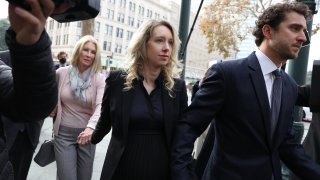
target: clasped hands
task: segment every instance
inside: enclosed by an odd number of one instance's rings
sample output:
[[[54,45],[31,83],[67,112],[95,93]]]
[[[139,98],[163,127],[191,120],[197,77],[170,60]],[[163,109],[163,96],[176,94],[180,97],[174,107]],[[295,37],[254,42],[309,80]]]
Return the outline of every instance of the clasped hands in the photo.
[[[87,127],[86,129],[85,127],[85,130],[81,132],[77,138],[77,143],[80,145],[86,145],[91,143],[91,138],[94,130],[91,128]]]

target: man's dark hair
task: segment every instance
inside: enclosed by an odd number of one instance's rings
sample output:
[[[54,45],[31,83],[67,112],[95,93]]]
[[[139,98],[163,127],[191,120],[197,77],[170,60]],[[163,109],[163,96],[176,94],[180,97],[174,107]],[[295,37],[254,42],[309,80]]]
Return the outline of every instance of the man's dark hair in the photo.
[[[290,12],[295,12],[304,16],[306,20],[309,20],[312,16],[312,14],[307,5],[304,4],[299,2],[294,2],[290,3],[278,3],[268,8],[259,16],[252,34],[256,37],[255,42],[257,46],[260,46],[264,38],[264,36],[262,30],[263,26],[267,24],[268,25],[272,28],[277,29],[280,23],[286,19],[286,14]]]
[[[60,51],[57,56],[59,58],[61,55],[66,54],[68,54],[64,51]]]

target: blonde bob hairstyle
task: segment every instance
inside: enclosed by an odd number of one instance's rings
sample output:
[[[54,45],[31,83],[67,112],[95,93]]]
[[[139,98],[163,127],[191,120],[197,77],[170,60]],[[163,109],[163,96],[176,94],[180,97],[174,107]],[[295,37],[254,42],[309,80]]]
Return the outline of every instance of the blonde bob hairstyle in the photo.
[[[79,62],[80,53],[83,49],[85,44],[88,42],[90,42],[94,44],[96,48],[95,60],[93,61],[92,68],[92,72],[97,73],[99,73],[101,70],[101,51],[98,42],[94,37],[90,35],[85,35],[87,36],[84,36],[78,40],[75,46],[71,57],[71,61],[70,61],[72,66],[77,67]]]
[[[147,44],[150,39],[155,28],[159,26],[164,26],[168,28],[171,32],[173,39],[172,52],[169,60],[167,64],[163,67],[162,72],[164,79],[164,84],[165,88],[169,91],[169,95],[172,97],[174,96],[173,94],[174,78],[179,78],[181,70],[181,64],[178,60],[178,50],[180,46],[180,40],[176,31],[170,23],[166,21],[162,20],[149,20],[141,25],[139,29],[135,32],[128,46],[128,59],[127,70],[126,68],[127,73],[124,90],[130,90],[133,86],[133,81],[139,78],[139,76],[143,76],[143,64],[146,57],[146,50]]]

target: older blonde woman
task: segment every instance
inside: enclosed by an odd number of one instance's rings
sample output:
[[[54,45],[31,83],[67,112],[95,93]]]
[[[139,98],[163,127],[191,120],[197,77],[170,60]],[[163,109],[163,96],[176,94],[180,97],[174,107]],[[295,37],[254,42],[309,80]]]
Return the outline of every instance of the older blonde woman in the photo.
[[[152,20],[145,23],[138,29],[130,43],[128,50],[128,58],[130,63],[126,71],[111,72],[106,82],[106,87],[103,98],[101,115],[91,140],[93,144],[99,143],[112,127],[112,134],[101,175],[101,179],[106,180],[126,179],[153,180],[162,180],[169,179],[170,152],[172,135],[175,125],[187,105],[187,98],[185,82],[179,79],[177,53],[179,46],[179,39],[173,27],[167,21],[156,21]]]
[[[93,167],[93,163],[95,152],[95,145],[90,144],[86,144],[91,138],[92,133],[95,128],[100,115],[101,103],[105,84],[103,75],[100,74],[101,66],[100,48],[97,41],[91,36],[83,36],[77,43],[74,49],[71,59],[71,65],[66,67],[59,68],[56,73],[59,87],[58,102],[56,118],[54,124],[55,146],[55,152],[57,167],[57,179],[62,180],[87,180],[91,179]]]

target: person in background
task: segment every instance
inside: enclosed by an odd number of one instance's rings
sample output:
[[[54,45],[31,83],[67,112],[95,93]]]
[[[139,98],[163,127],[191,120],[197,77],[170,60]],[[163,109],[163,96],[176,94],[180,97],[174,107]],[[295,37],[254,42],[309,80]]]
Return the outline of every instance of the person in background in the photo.
[[[172,135],[176,124],[187,104],[187,95],[185,82],[179,79],[178,62],[177,56],[180,41],[172,25],[165,21],[161,21],[152,20],[144,23],[135,33],[129,45],[128,51],[129,67],[124,71],[111,72],[106,81],[106,87],[103,98],[101,115],[96,128],[92,136],[91,143],[96,144],[100,142],[107,133],[112,129],[112,133],[100,179],[103,180],[121,180],[125,179],[154,180],[161,180],[170,179],[170,152],[172,140]]]
[[[64,180],[87,180],[91,179],[93,167],[93,163],[95,154],[95,145],[88,143],[95,128],[100,115],[101,103],[105,85],[104,78],[100,72],[101,68],[101,51],[97,41],[94,37],[88,35],[82,37],[76,44],[71,59],[71,65],[57,69],[57,77],[59,93],[58,96],[58,104],[55,113],[50,114],[53,116],[56,115],[56,118],[54,122],[54,139],[55,153],[57,168],[57,179]]]
[[[32,160],[33,155],[36,148],[39,142],[40,131],[44,121],[43,120],[28,122],[22,122],[18,123],[11,120],[5,116],[1,117],[4,128],[4,132],[6,137],[7,147],[9,150],[9,159],[13,166],[15,180],[23,180],[27,179],[27,177]],[[2,51],[0,54],[0,59],[7,65],[11,67],[12,66],[11,59],[9,51]]]
[[[311,80],[311,84],[304,85],[299,87],[299,97],[297,103],[297,105],[302,106],[309,107],[311,112],[312,112],[312,120],[305,138],[302,144],[303,144],[304,147],[307,155],[309,155],[313,160],[319,164],[320,164],[320,94],[319,96],[320,88],[319,80],[320,78],[320,60],[314,60]],[[304,180],[300,178],[299,178],[292,173],[290,173],[290,180]]]
[[[58,60],[59,60],[59,64],[57,64],[55,65],[55,69],[57,69],[61,67],[64,67],[69,65],[67,62],[67,53],[63,51],[60,51],[57,56]]]
[[[305,180],[320,180],[320,166],[313,161],[306,155],[302,145],[296,142],[291,130],[293,125],[292,115],[298,94],[298,87],[295,81],[281,69],[282,63],[289,59],[296,59],[301,48],[308,41],[305,33],[307,20],[311,17],[311,13],[307,5],[299,2],[291,3],[278,3],[267,8],[258,18],[253,33],[257,47],[256,51],[245,58],[232,61],[226,61],[213,65],[208,72],[208,76],[204,81],[191,104],[185,111],[182,118],[177,124],[174,139],[172,154],[173,158],[172,165],[172,180],[188,180],[197,178],[191,166],[192,160],[191,154],[193,149],[195,139],[205,130],[212,120],[214,120],[215,134],[213,149],[203,175],[202,180],[239,180],[243,179],[250,180],[282,180],[280,160],[298,176]]]
[[[27,1],[31,6],[33,11],[27,11],[21,8],[15,6],[9,3],[9,15],[10,27],[6,32],[6,42],[8,46],[12,63],[12,69],[0,60],[0,117],[4,116],[8,117],[10,121],[19,122],[33,122],[40,121],[47,117],[48,115],[56,105],[57,101],[57,86],[51,53],[51,42],[49,37],[44,28],[47,18],[54,10],[54,3],[50,0],[29,0]],[[0,120],[0,179],[10,180],[14,180],[13,167],[9,160],[4,127],[1,118]]]

